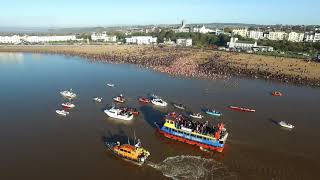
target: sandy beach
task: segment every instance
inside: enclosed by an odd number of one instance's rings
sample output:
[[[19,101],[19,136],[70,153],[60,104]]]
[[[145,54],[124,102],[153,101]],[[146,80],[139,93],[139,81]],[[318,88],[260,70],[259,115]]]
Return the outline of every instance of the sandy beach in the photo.
[[[280,57],[249,54],[208,50],[183,48],[165,47],[164,48],[149,46],[120,45],[56,45],[54,46],[0,46],[0,52],[25,52],[44,53],[61,54],[69,56],[78,56],[86,58],[91,61],[102,61],[112,63],[127,63],[139,65],[176,76],[181,76],[201,78],[228,78],[232,76],[240,76],[275,80],[283,82],[288,82],[301,85],[308,85],[316,87],[320,87],[320,63],[305,61],[301,59],[286,58]]]

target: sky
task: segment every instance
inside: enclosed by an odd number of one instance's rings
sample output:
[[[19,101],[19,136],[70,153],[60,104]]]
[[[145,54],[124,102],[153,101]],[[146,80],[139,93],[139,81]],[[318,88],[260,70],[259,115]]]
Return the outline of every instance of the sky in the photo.
[[[0,27],[77,27],[100,26],[127,25],[167,24],[179,24],[183,18],[188,23],[241,23],[264,24],[320,24],[320,0],[268,0],[264,1],[254,0],[229,0],[225,1],[221,0],[156,0],[92,0],[88,1],[78,0],[0,0],[1,7],[0,16]]]

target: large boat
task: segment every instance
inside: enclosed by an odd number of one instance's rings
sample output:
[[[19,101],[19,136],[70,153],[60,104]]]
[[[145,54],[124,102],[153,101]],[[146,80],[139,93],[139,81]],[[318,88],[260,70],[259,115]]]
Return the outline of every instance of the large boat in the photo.
[[[124,111],[129,112],[136,116],[137,116],[141,113],[135,108],[127,107],[121,107],[120,109]]]
[[[121,145],[119,141],[115,143],[113,142],[105,142],[105,144],[109,150],[115,154],[116,155],[126,160],[128,160],[138,165],[142,165],[147,159],[150,154],[149,151],[148,151],[142,147],[140,141],[138,141],[138,143],[136,145],[124,144]]]
[[[165,118],[165,122],[161,125],[157,125],[158,131],[166,137],[172,139],[176,140],[193,145],[195,145],[205,149],[217,151],[222,153],[226,141],[228,136],[228,133],[225,128],[223,123],[221,123],[216,126],[210,126],[208,121],[204,123],[200,122],[192,121],[186,117],[177,113],[173,112],[168,114]]]
[[[156,99],[152,99],[151,102],[153,104],[157,106],[162,106],[163,107],[167,106],[167,102],[166,102],[160,98],[154,98]]]
[[[73,91],[72,89],[68,90],[62,91],[60,93],[63,97],[67,98],[72,99],[76,97],[76,95]]]
[[[129,121],[133,119],[133,114],[127,111],[121,110],[123,109],[118,109],[114,107],[110,108],[112,109],[107,109],[103,111],[109,116],[113,118]]]
[[[255,112],[256,110],[243,107],[231,106],[229,106],[230,109],[238,111],[249,112]]]

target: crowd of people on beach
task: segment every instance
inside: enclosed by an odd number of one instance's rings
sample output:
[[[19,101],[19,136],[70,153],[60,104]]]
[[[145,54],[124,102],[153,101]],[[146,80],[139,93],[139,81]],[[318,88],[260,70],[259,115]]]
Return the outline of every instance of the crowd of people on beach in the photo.
[[[300,75],[291,75],[285,74],[280,71],[272,71],[265,68],[248,68],[245,66],[235,66],[230,62],[225,60],[231,57],[227,56],[222,56],[219,54],[214,54],[204,63],[195,62],[193,58],[193,54],[197,54],[192,49],[176,48],[145,47],[143,48],[138,48],[134,53],[130,52],[118,52],[92,53],[78,51],[57,49],[47,50],[33,50],[32,52],[60,54],[63,54],[67,56],[79,56],[94,62],[97,61],[111,63],[126,63],[133,64],[165,73],[175,76],[216,79],[221,78],[228,79],[233,76],[238,77],[244,76],[247,77],[269,79],[285,82],[290,82],[295,84],[308,85],[320,87],[320,80],[304,77]],[[296,67],[302,73],[306,71],[306,67]]]

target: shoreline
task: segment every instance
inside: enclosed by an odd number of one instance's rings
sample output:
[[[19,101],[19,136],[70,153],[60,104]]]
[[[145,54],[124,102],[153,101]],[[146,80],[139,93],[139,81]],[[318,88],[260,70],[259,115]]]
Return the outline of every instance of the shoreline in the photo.
[[[43,45],[35,46],[20,46],[0,46],[0,52],[24,52],[50,54],[61,54],[67,56],[77,56],[88,59],[90,61],[96,61],[110,63],[123,63],[134,64],[145,68],[149,68],[164,73],[175,76],[181,76],[194,78],[217,79],[227,79],[231,77],[243,77],[256,78],[300,85],[315,87],[320,87],[320,63],[313,62],[309,62],[299,59],[277,57],[260,55],[229,52],[225,52],[209,50],[186,48],[164,47],[164,48],[149,46],[125,45],[52,45],[47,46]]]

